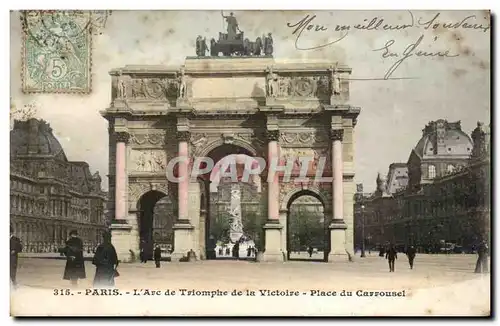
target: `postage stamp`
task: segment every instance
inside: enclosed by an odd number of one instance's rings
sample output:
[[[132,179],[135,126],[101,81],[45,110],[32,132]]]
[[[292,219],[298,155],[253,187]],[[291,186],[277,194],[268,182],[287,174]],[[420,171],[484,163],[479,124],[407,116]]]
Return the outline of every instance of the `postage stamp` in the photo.
[[[82,11],[28,11],[20,13],[23,26],[22,71],[22,88],[24,93],[89,93],[91,89],[91,30],[89,26],[91,13]]]

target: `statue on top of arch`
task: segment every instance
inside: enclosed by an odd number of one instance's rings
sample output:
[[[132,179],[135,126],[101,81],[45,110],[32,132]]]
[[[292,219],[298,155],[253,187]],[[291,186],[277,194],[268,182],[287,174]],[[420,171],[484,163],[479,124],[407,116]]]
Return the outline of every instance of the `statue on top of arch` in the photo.
[[[220,52],[224,56],[260,56],[263,54],[267,56],[272,56],[273,52],[273,41],[271,33],[268,33],[267,36],[257,37],[254,42],[244,37],[244,33],[239,27],[238,22],[232,11],[229,15],[224,15],[223,11],[220,12],[223,19],[223,24],[227,22],[226,33],[219,32],[218,40],[211,38],[210,43],[210,47],[207,46],[205,37],[198,35],[196,39],[196,55],[203,58],[209,49],[210,56],[219,56]]]

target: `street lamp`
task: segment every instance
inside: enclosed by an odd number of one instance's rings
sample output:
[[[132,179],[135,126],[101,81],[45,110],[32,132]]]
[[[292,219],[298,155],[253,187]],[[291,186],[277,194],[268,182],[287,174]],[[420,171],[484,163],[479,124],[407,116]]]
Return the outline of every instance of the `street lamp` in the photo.
[[[362,242],[361,253],[360,257],[365,257],[365,217],[364,210],[365,206],[363,205],[361,205],[362,223]]]

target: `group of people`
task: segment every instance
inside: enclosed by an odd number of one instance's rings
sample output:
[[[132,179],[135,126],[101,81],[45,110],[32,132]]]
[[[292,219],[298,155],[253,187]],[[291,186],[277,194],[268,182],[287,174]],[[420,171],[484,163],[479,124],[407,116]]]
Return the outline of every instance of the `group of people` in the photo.
[[[488,259],[489,249],[486,241],[484,240],[479,243],[480,244],[476,247],[478,256],[474,273],[488,273]],[[389,271],[394,273],[395,269],[395,261],[397,258],[397,254],[398,252],[396,248],[393,244],[389,244],[388,246],[380,248],[379,255],[380,257],[384,257],[388,260],[389,266]],[[413,269],[415,259],[417,251],[415,247],[412,245],[406,248],[405,253],[408,258],[410,269]]]
[[[97,247],[93,258],[92,263],[96,268],[95,276],[93,281],[94,287],[111,287],[115,284],[114,279],[119,275],[117,269],[119,263],[117,254],[115,249],[111,242],[111,237],[110,233],[104,233],[102,243]],[[74,287],[78,284],[78,280],[86,278],[86,274],[84,262],[84,246],[82,241],[78,236],[77,231],[74,230],[70,232],[69,237],[61,251],[66,257],[66,263],[63,276],[63,280],[69,280]],[[20,239],[14,235],[12,226],[10,229],[10,278],[13,286],[17,286],[17,279],[16,279],[18,260],[18,255],[23,249],[22,244]]]
[[[155,262],[156,268],[160,268],[161,264],[162,254],[162,249],[160,245],[159,244],[153,245],[149,245],[143,240],[141,241],[140,250],[140,257],[141,263],[147,263],[147,262],[151,257],[151,255]]]
[[[389,264],[389,272],[395,272],[395,261],[397,258],[397,251],[395,246],[391,244],[386,248],[381,247],[379,255],[383,257],[385,252],[385,259],[387,259]],[[406,253],[410,267],[410,269],[413,269],[414,264],[414,260],[416,256],[416,248],[412,245],[413,246],[409,246],[406,250]]]

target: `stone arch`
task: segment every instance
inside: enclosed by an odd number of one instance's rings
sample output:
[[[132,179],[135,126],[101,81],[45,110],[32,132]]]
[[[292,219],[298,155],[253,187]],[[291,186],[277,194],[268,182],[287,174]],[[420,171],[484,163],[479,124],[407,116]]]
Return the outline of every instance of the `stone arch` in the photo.
[[[280,206],[280,211],[287,212],[292,202],[297,198],[304,195],[310,195],[316,198],[323,204],[325,216],[327,216],[327,214],[331,214],[332,209],[329,196],[328,197],[326,193],[315,186],[310,186],[306,188],[297,187],[287,192],[281,201]]]
[[[151,191],[157,191],[169,196],[168,184],[164,182],[144,182],[138,181],[136,182],[131,182],[128,187],[128,194],[129,210],[136,210],[139,202],[142,197],[147,193]]]
[[[251,153],[254,157],[258,155],[258,150],[249,142],[238,139],[233,139],[230,141],[220,138],[222,139],[217,139],[209,143],[205,146],[195,152],[194,156],[205,157],[216,148],[226,144],[230,144],[244,149]]]

